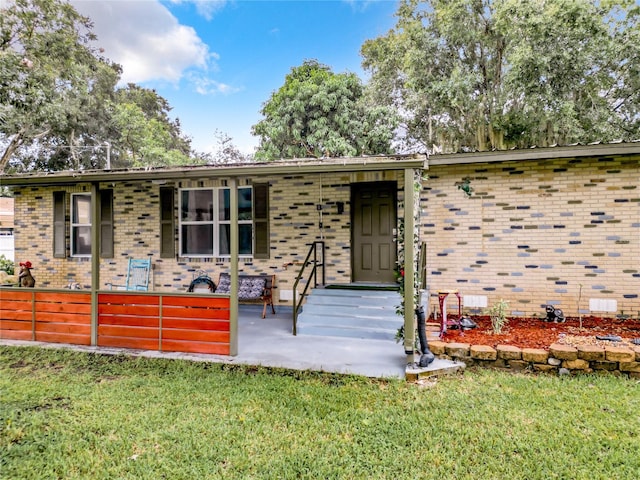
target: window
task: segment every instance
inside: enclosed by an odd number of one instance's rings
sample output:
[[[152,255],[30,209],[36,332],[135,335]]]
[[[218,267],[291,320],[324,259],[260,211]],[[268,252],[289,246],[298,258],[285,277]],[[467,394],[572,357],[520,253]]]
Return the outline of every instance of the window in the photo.
[[[87,256],[91,255],[91,194],[72,194],[71,213],[71,256]]]
[[[230,201],[231,190],[227,188],[215,189],[186,189],[181,191],[180,222],[180,256],[219,256],[224,257],[230,255],[231,208]],[[239,241],[239,255],[247,257],[254,255],[254,212],[253,187],[238,187],[238,219]]]

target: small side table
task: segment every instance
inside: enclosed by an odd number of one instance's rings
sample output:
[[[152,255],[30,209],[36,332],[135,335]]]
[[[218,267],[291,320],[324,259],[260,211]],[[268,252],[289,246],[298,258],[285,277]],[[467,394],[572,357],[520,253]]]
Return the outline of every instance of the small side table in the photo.
[[[455,325],[462,332],[460,321],[462,317],[462,298],[458,290],[447,290],[443,291],[438,291],[439,304],[441,316],[440,338],[442,339],[447,330],[447,327]],[[451,294],[456,295],[458,306],[458,314],[456,318],[449,319],[448,316],[446,299]]]

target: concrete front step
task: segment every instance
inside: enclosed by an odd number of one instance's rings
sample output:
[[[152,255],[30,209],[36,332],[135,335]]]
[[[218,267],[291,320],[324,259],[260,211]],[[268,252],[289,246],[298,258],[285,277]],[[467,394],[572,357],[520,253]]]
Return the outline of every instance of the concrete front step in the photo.
[[[402,320],[396,313],[396,309],[400,302],[400,295],[394,291],[357,290],[335,289],[320,289],[313,289],[306,300],[298,317],[297,330],[298,334],[316,335],[385,340],[393,340],[398,329],[402,324]]]
[[[377,340],[395,340],[396,330],[369,328],[351,328],[347,326],[326,325],[298,324],[297,335],[310,335],[327,336],[342,337]]]
[[[399,296],[381,296],[377,297],[369,296],[353,296],[331,295],[318,295],[312,294],[306,298],[305,305],[363,305],[387,308],[395,308],[399,305],[401,301]]]
[[[353,289],[343,288],[339,289],[331,288],[315,288],[311,290],[317,295],[340,296],[348,296],[369,297],[392,296],[399,297],[399,292],[394,290],[385,290],[363,289]]]
[[[402,320],[399,316],[395,315],[388,317],[372,317],[364,316],[346,315],[341,311],[330,315],[324,314],[320,314],[314,310],[313,313],[303,313],[298,316],[298,325],[322,325],[364,329],[373,328],[389,329],[395,331],[403,324]]]
[[[375,306],[367,305],[335,305],[327,304],[307,303],[302,307],[301,314],[306,312],[314,314],[331,315],[338,313],[345,316],[362,317],[385,318],[391,319],[400,318],[396,312],[396,307]]]

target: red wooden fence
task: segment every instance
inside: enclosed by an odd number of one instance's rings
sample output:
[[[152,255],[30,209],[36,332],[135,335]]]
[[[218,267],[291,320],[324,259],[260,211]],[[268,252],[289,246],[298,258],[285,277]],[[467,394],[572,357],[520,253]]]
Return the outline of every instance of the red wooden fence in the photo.
[[[62,292],[12,288],[0,289],[0,338],[24,340],[31,340],[55,343],[66,343],[82,345],[91,345],[91,295],[85,292],[73,291]]]
[[[229,296],[201,296],[194,294],[99,292],[98,297],[98,321],[97,346],[118,347],[165,351],[218,354],[228,355],[230,351]],[[0,293],[0,338],[86,345],[91,344],[91,293],[84,291],[46,291],[33,289],[1,288]]]
[[[222,354],[229,355],[230,348],[229,297],[204,297],[191,295],[161,294],[126,294],[120,293],[100,293],[98,297],[99,311],[98,345],[154,350],[184,352]]]

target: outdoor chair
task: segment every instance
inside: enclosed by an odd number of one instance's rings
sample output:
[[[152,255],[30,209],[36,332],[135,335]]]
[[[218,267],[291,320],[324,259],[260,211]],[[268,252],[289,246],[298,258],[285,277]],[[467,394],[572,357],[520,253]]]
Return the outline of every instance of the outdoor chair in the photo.
[[[151,259],[135,259],[129,258],[125,284],[121,285],[111,283],[107,283],[109,289],[114,290],[141,291],[148,291],[151,266]]]

